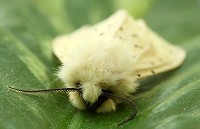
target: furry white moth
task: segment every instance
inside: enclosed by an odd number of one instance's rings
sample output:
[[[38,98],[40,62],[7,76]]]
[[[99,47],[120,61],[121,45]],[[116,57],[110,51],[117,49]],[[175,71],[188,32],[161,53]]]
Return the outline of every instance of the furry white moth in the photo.
[[[132,17],[124,10],[120,10],[107,19],[93,26],[85,26],[70,34],[57,37],[53,42],[53,51],[63,64],[60,68],[57,75],[65,84],[66,88],[60,89],[54,89],[54,91],[75,91],[73,92],[69,92],[69,98],[73,105],[80,109],[87,109],[94,110],[98,112],[108,112],[116,110],[116,106],[121,100],[130,103],[134,111],[135,107],[134,103],[127,99],[131,93],[135,92],[138,86],[137,79],[143,78],[152,75],[167,71],[175,68],[182,64],[186,56],[185,51],[177,46],[171,44],[160,37],[149,28],[142,19],[136,20]],[[121,124],[127,121],[135,116],[135,111],[132,115],[120,123]],[[31,91],[34,92],[40,92],[50,91],[48,90]],[[22,92],[26,92],[28,91],[11,88]]]
[[[69,93],[71,102],[80,109],[86,109],[85,101],[91,104],[97,101],[102,92],[102,89],[109,90],[114,94],[121,97],[127,97],[136,90],[138,86],[136,82],[137,79],[163,72],[173,69],[181,65],[184,60],[186,55],[185,51],[177,46],[170,44],[165,40],[160,37],[149,28],[142,19],[136,20],[128,14],[124,10],[120,10],[107,19],[93,26],[86,26],[79,29],[71,34],[57,37],[53,43],[53,51],[63,64],[57,76],[66,84],[67,87],[77,87],[76,84],[80,84],[82,89],[82,96],[80,96],[78,92]],[[101,104],[97,111],[98,112],[108,112],[116,109],[116,101],[110,98]]]

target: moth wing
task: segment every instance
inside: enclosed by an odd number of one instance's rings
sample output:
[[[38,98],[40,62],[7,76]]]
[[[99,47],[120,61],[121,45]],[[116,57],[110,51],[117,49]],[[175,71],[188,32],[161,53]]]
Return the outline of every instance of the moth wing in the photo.
[[[138,61],[135,67],[136,74],[137,74],[139,78],[143,78],[152,75],[167,71],[175,68],[181,65],[185,59],[186,55],[185,51],[179,47],[172,44],[171,44],[159,36],[148,27],[144,21],[140,19],[136,20],[125,12],[126,11],[120,10],[110,18],[111,20],[110,21],[114,23],[119,20],[118,24],[114,24],[114,28],[110,29],[115,31],[109,34],[111,34],[110,36],[114,38],[122,39],[122,43],[125,43],[129,45],[132,49],[134,53],[133,58]]]
[[[67,59],[69,50],[73,50],[73,47],[77,44],[75,43],[83,42],[83,40],[87,40],[88,37],[93,37],[97,40],[103,40],[104,37],[108,38],[116,38],[129,45],[133,52],[134,52],[133,59],[137,61],[136,66],[133,66],[138,76],[141,78],[173,69],[179,66],[184,61],[186,54],[184,50],[174,45],[170,44],[166,41],[160,37],[150,29],[148,28],[143,20],[136,20],[129,15],[125,11],[121,10],[111,16],[107,19],[93,26],[86,26],[79,29],[71,34],[57,37],[53,42],[53,50],[55,54],[60,60],[63,64]]]
[[[143,25],[146,30],[146,35],[142,35],[149,41],[150,45],[150,47],[146,52],[142,54],[137,62],[136,68],[136,72],[138,76],[142,78],[148,76],[160,73],[171,70],[181,65],[185,59],[186,57],[186,52],[181,48],[172,44],[171,44],[159,36],[147,27],[143,20],[138,20],[138,24],[143,24]]]

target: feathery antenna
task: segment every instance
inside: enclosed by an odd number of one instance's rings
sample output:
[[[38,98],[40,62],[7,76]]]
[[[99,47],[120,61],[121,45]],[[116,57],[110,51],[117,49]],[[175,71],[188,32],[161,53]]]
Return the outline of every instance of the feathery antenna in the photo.
[[[56,88],[52,89],[38,90],[24,90],[12,87],[8,86],[9,89],[19,92],[31,94],[40,93],[55,92],[73,92],[81,90],[78,88]]]

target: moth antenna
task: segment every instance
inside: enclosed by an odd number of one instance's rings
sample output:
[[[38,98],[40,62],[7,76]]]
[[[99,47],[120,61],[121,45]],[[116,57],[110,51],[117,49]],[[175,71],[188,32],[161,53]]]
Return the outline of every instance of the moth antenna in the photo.
[[[137,109],[135,104],[131,101],[127,99],[119,97],[119,96],[114,95],[110,93],[107,93],[103,92],[102,95],[104,95],[104,96],[116,99],[120,100],[126,103],[129,103],[132,109],[132,114],[125,119],[116,125],[119,126],[125,123],[134,118],[137,112]]]
[[[81,89],[75,88],[58,88],[52,89],[38,90],[25,90],[12,87],[8,86],[9,89],[14,90],[18,92],[26,93],[31,94],[40,93],[55,92],[71,92],[78,91]]]

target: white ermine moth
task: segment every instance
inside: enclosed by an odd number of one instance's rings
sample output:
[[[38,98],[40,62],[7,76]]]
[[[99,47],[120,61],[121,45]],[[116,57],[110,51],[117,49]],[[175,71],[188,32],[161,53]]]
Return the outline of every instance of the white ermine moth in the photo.
[[[69,98],[73,105],[79,109],[87,109],[99,112],[108,112],[116,110],[116,105],[121,102],[128,102],[132,107],[133,113],[123,121],[117,125],[121,125],[134,117],[136,113],[136,108],[133,102],[127,99],[131,93],[135,92],[138,86],[137,80],[145,77],[163,72],[173,69],[181,65],[186,56],[185,51],[177,46],[171,44],[159,36],[149,28],[142,19],[136,20],[123,10],[119,10],[113,15],[107,19],[93,26],[85,26],[70,34],[56,37],[53,42],[53,52],[59,59],[63,63],[57,74],[60,79],[64,82],[66,88],[34,91],[21,90],[10,87],[11,88],[23,92],[34,92],[65,91],[69,92]]]

